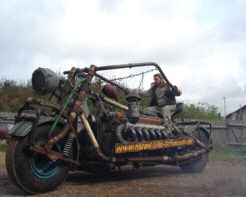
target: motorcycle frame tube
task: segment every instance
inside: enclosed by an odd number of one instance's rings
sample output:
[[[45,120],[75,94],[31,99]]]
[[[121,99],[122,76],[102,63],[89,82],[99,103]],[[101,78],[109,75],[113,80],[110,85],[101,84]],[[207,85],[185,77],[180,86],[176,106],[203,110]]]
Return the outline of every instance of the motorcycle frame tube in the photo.
[[[52,146],[63,138],[64,138],[67,133],[71,128],[76,117],[81,111],[75,110],[77,111],[72,111],[69,116],[68,122],[59,134],[53,137],[50,137],[48,141],[45,146],[45,148],[47,151],[47,152],[51,151]],[[81,83],[85,81],[89,84],[91,81],[94,75],[95,71],[95,65],[91,65],[87,75],[86,78],[83,78],[79,80],[76,84],[73,89],[76,90]],[[77,101],[76,99],[74,107],[75,106],[79,106],[82,104],[84,97],[85,99],[86,91],[83,89],[79,91],[79,95]],[[72,99],[74,95],[75,94],[71,93],[65,104],[64,104],[60,113],[57,118],[59,120],[62,114],[68,105],[71,99]],[[51,133],[53,128],[54,130],[56,122],[56,120],[53,126],[50,131],[50,135]]]
[[[90,126],[89,123],[85,117],[85,115],[83,114],[81,115],[80,116],[81,120],[83,123],[90,138],[93,145],[96,150],[100,149],[99,148],[99,145],[96,139]]]
[[[127,111],[128,111],[128,107],[124,105],[120,104],[120,103],[108,98],[101,95],[99,95],[100,99],[114,106],[124,110]]]
[[[138,157],[120,158],[113,158],[114,161],[119,162],[141,162],[150,161],[165,162],[182,161],[194,158],[200,156],[202,154],[206,153],[206,150],[204,149],[197,151],[193,153],[189,153],[181,156],[176,156],[172,157],[168,156],[144,157]]]
[[[89,123],[84,114],[82,114],[81,116],[80,114],[81,121],[82,121],[84,125],[88,135],[91,141],[91,142],[97,153],[103,160],[108,161],[110,160],[102,153],[98,143],[92,130]]]
[[[153,62],[146,62],[144,63],[137,63],[123,64],[117,65],[101,66],[96,68],[96,71],[101,71],[115,69],[128,68],[139,67],[148,66],[152,66],[156,67],[164,79],[169,85],[173,90],[174,88],[172,84],[171,84],[160,67],[159,65]]]
[[[52,133],[56,127],[58,122],[59,122],[60,119],[62,114],[66,109],[69,103],[73,97],[74,95],[74,93],[71,93],[69,96],[69,97],[66,101],[64,105],[63,105],[61,110],[53,125],[52,126],[51,131],[50,129],[50,133]],[[73,90],[76,90],[80,84],[86,80],[86,78],[83,78],[81,79],[77,82],[73,88]]]
[[[124,91],[125,94],[128,94],[129,92],[129,90],[123,87],[118,84],[113,82],[102,76],[97,73],[95,73],[95,76],[101,79],[102,80],[106,81],[106,82],[111,84],[117,87],[123,91]]]
[[[53,145],[54,144],[63,138],[71,128],[75,119],[75,118],[78,114],[82,112],[82,114],[80,116],[83,123],[85,127],[87,132],[90,137],[92,143],[101,159],[105,161],[109,161],[109,160],[101,151],[97,141],[87,120],[84,115],[83,110],[80,110],[80,107],[76,111],[72,111],[70,114],[68,122],[62,130],[58,135],[54,137],[49,139],[49,140],[45,146],[45,148],[47,151],[47,152],[51,151],[51,149]],[[88,75],[84,78],[77,82],[74,88],[76,90],[79,85],[86,80],[86,84],[87,82],[89,84],[94,76],[95,70],[95,65],[91,65],[90,69],[88,71]],[[79,106],[81,105],[84,99],[87,91],[82,89],[79,93],[79,97],[78,98],[75,102],[75,106]],[[64,105],[61,111],[64,111],[68,105],[70,103],[69,102],[73,96],[73,94],[71,93],[69,98],[65,104]],[[58,114],[61,116],[62,113]]]
[[[50,101],[53,96],[55,91],[53,93],[49,94],[48,98],[45,100],[47,104],[49,101]],[[42,111],[46,111],[45,110],[47,106],[43,106],[42,109]]]

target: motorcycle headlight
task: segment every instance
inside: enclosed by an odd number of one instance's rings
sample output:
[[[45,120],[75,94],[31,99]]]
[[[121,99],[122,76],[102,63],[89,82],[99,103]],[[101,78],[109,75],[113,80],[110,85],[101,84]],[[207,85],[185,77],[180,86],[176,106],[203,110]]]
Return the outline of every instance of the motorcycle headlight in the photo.
[[[57,75],[56,73],[51,70],[47,68],[38,68],[33,72],[31,82],[32,80],[32,86],[35,91],[39,94],[43,95],[46,94],[51,93],[57,88],[62,77],[58,76]]]

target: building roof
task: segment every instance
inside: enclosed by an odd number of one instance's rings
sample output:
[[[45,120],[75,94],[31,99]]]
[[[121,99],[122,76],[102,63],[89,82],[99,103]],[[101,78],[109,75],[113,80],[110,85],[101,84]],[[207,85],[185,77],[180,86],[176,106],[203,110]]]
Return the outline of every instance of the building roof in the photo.
[[[235,113],[239,113],[241,110],[246,109],[246,105],[243,106],[235,111],[230,113],[231,114],[226,115],[226,119],[227,118],[233,114]]]

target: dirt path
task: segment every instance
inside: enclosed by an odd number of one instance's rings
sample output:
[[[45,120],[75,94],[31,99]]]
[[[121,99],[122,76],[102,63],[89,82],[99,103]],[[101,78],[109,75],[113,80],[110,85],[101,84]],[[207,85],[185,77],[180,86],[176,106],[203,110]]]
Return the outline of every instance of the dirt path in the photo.
[[[221,196],[246,196],[246,158],[242,159],[216,159],[212,158],[203,172],[199,174],[182,173],[178,167],[161,166],[144,168],[132,171],[131,167],[124,167],[121,172],[113,172],[109,174],[99,175],[83,173],[79,171],[70,173],[65,182],[56,190],[49,193],[37,195],[41,197],[48,196],[79,196],[96,197],[100,196],[111,197],[115,196],[120,197],[141,197],[146,196],[150,197],[159,196],[192,196],[196,197]],[[22,196],[25,194],[15,186],[8,177],[5,169],[4,158],[4,153],[0,152],[0,196]]]

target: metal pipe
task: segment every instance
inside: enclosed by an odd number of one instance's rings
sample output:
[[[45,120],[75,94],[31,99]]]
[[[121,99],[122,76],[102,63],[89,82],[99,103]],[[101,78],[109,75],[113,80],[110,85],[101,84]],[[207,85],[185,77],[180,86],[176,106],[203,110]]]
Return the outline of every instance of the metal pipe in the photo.
[[[113,82],[114,81],[111,81],[108,79],[102,76],[97,73],[95,73],[95,76],[113,85],[117,87],[123,91],[124,91],[125,94],[129,94],[129,90],[128,89],[123,87],[118,84]]]
[[[137,67],[149,66],[153,66],[156,67],[164,79],[173,90],[174,88],[172,84],[171,84],[163,72],[159,65],[153,62],[146,62],[144,63],[135,63],[123,64],[117,65],[101,66],[96,68],[96,71],[110,70],[113,69],[130,68]]]
[[[175,160],[180,161],[190,159],[198,156],[206,152],[206,150],[204,149],[197,151],[193,153],[189,153],[181,156],[175,156]]]
[[[197,151],[193,153],[189,153],[181,156],[176,156],[172,157],[168,156],[163,156],[147,157],[137,157],[121,158],[116,158],[116,161],[119,162],[137,162],[142,161],[140,162],[149,161],[157,161],[161,162],[174,161],[180,161],[187,160],[192,158],[197,157],[202,154],[206,152],[207,151],[203,149],[198,151]]]
[[[83,114],[81,115],[80,116],[81,120],[84,126],[91,141],[93,146],[97,152],[98,154],[103,160],[108,161],[109,161],[109,158],[104,155],[101,151],[98,143],[93,132],[87,119],[86,119],[84,114]]]
[[[126,126],[125,124],[121,124],[117,126],[115,130],[115,136],[117,141],[121,143],[126,143],[129,141],[124,140],[122,136],[122,131],[125,130]]]
[[[173,159],[169,156],[156,156],[154,157],[137,157],[121,158],[116,158],[116,161],[119,162],[134,162],[143,161],[141,162],[148,161],[173,161]]]
[[[197,144],[201,147],[207,150],[209,150],[208,146],[207,146],[194,136],[188,133],[187,133],[190,137],[194,139]]]
[[[99,148],[99,145],[90,126],[89,123],[85,117],[85,115],[83,114],[81,115],[80,116],[81,120],[83,124],[84,125],[88,135],[90,137],[92,144],[96,150],[97,149]]]
[[[126,111],[128,111],[128,107],[117,102],[113,100],[108,98],[101,95],[98,95],[100,99],[108,103],[113,105],[113,106],[117,107]]]
[[[78,162],[69,158],[63,156],[63,154],[52,150],[50,152],[48,155],[47,154],[46,150],[43,147],[36,145],[33,146],[32,147],[31,145],[30,150],[44,155],[47,155],[47,157],[48,157],[54,162],[59,159],[67,162],[70,162],[76,165],[80,166],[81,164]]]

